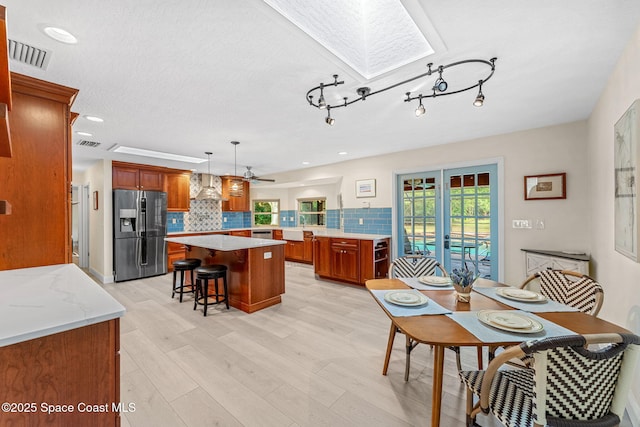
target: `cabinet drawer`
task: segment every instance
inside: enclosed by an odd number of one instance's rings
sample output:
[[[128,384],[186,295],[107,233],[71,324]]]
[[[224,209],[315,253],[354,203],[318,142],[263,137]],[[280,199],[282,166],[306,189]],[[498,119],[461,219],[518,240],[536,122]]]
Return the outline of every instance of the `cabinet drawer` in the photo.
[[[331,245],[336,247],[351,248],[358,248],[359,244],[359,240],[357,239],[348,239],[336,238],[332,238],[331,241]]]
[[[168,243],[167,248],[167,253],[171,253],[184,252],[185,248],[184,244],[172,242],[166,242]]]

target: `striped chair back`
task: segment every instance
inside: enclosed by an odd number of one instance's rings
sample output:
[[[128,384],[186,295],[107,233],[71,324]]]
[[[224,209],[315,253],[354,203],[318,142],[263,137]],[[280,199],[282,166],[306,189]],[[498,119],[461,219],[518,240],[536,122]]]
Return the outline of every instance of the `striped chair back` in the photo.
[[[428,258],[423,256],[412,255],[408,255],[395,259],[391,264],[389,274],[389,278],[405,278],[426,276],[434,274],[436,267],[440,267],[444,275],[447,275],[441,267],[439,262],[432,258]]]
[[[597,315],[603,301],[603,290],[600,284],[590,277],[573,272],[557,270],[543,270],[537,273],[540,280],[540,292],[548,298],[566,305],[577,308],[582,312]]]
[[[623,412],[627,397],[628,387],[617,387],[632,374],[638,359],[640,339],[637,335],[622,335],[622,342],[613,344],[601,350],[590,351],[585,347],[588,343],[587,336],[576,335],[523,343],[521,347],[525,353],[534,357],[534,385],[532,419],[537,423],[543,425],[555,425],[554,419],[583,421],[592,420],[605,420]]]

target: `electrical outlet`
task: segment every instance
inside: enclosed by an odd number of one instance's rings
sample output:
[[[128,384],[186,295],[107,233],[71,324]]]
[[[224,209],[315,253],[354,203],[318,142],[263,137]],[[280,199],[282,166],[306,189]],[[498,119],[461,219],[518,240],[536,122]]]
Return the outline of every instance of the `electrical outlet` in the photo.
[[[227,217],[223,217],[223,222],[227,222]]]
[[[531,229],[531,223],[529,220],[525,219],[519,219],[515,220],[512,220],[512,228],[517,229]]]
[[[176,224],[177,222],[176,218],[172,218],[172,224]]]
[[[359,218],[359,225],[363,225],[364,223],[363,218]]]

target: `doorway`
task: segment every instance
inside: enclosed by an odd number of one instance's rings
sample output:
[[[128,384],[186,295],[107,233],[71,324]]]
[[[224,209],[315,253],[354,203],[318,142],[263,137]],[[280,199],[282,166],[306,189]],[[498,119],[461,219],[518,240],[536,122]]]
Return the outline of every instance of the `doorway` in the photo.
[[[71,231],[72,257],[73,263],[77,264],[80,268],[88,268],[89,262],[89,185],[72,185],[72,191],[71,214],[72,218]]]
[[[498,280],[499,273],[498,256],[498,181],[496,164],[435,170],[409,174],[398,175],[397,208],[398,216],[397,245],[396,249],[398,256],[409,254],[421,255],[435,259],[441,263],[447,271],[466,268],[483,277]]]

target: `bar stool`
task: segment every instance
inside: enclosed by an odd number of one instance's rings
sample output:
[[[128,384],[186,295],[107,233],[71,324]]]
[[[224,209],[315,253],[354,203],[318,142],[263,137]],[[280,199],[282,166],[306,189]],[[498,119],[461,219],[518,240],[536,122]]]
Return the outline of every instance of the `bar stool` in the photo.
[[[182,302],[184,292],[185,293],[193,293],[195,288],[194,271],[197,268],[201,265],[201,259],[188,258],[186,259],[177,260],[172,263],[173,267],[173,277],[172,298],[174,298],[176,292],[180,294],[179,302]],[[189,290],[185,290],[184,279],[185,271],[190,271],[191,275],[191,285],[189,286]],[[177,287],[176,280],[178,270],[180,273],[180,285]]]
[[[227,309],[229,309],[227,275],[227,266],[223,265],[207,265],[196,268],[196,284],[194,306],[194,310],[196,310],[198,304],[204,305],[204,316],[207,316],[207,305],[218,304],[224,301]],[[209,280],[214,280],[215,292],[214,294],[209,294]],[[223,289],[224,293],[222,295],[219,291],[218,279],[223,279]],[[215,302],[209,302],[207,298],[215,296]],[[201,298],[205,301],[200,302]]]

